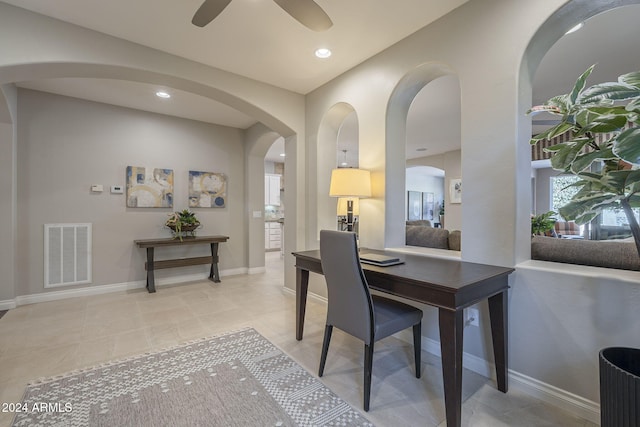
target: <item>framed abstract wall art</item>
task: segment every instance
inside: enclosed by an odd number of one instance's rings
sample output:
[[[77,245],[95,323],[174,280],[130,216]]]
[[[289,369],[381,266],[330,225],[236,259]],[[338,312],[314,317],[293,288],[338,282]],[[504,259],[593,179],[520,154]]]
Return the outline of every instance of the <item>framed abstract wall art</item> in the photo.
[[[196,171],[189,171],[189,208],[224,208],[226,204],[227,179],[225,174],[220,173]]]
[[[173,208],[174,178],[173,169],[154,168],[150,168],[135,166],[127,166],[126,171],[126,193],[127,207],[136,208]]]
[[[414,220],[422,220],[422,193],[415,191],[408,191],[408,201],[407,220],[411,221]]]
[[[422,192],[422,219],[427,220],[434,221],[434,193],[430,192]]]
[[[460,204],[462,201],[462,179],[450,179],[450,203],[455,204]]]

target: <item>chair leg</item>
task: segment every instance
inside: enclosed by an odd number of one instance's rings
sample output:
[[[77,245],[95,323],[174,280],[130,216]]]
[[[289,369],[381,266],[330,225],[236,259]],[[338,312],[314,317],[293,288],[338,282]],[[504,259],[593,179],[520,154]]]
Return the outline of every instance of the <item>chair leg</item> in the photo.
[[[324,339],[322,349],[318,376],[321,377],[323,376],[326,360],[327,355],[330,342],[332,333],[333,325],[326,324],[325,328]]]
[[[421,376],[421,321],[416,324],[413,327],[414,352],[416,373],[416,378],[420,378]]]
[[[369,411],[370,403],[371,386],[372,374],[372,368],[374,345],[373,341],[369,346],[365,344],[364,351],[364,411]]]

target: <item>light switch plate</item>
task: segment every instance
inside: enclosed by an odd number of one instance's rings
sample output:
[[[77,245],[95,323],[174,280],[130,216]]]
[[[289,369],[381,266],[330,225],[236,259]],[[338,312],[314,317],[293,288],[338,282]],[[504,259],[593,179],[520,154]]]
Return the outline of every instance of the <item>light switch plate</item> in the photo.
[[[102,192],[103,190],[103,185],[92,185],[91,188],[91,192]]]

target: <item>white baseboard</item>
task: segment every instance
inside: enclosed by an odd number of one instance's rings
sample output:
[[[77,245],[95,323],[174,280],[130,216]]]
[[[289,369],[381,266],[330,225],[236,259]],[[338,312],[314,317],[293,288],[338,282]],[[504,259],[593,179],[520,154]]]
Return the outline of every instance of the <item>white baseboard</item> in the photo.
[[[309,298],[321,303],[327,304],[328,301],[326,297],[321,296],[311,292],[308,292],[308,298]],[[294,296],[296,295],[296,291],[286,287],[283,287],[283,292],[286,293],[290,294]]]
[[[518,389],[524,393],[596,424],[600,424],[600,408],[599,404],[579,396],[510,369],[508,372],[510,388]],[[496,377],[494,364],[477,356],[463,352],[463,367],[495,381]],[[441,358],[440,342],[423,336],[421,349]],[[412,343],[412,336],[409,332],[395,335],[401,340]]]
[[[509,378],[511,386],[527,394],[552,405],[558,407],[598,425],[600,424],[600,405],[597,403],[551,385],[545,383],[512,370],[509,370]]]
[[[16,308],[17,306],[58,300],[77,297],[88,296],[146,288],[146,280],[141,280],[114,284],[102,285],[78,288],[28,295],[18,296],[13,300],[0,301],[0,310]],[[165,286],[173,285],[208,279],[208,273],[201,273],[199,274],[193,274],[176,276],[168,278],[155,278],[155,284],[157,288]],[[221,277],[236,275],[247,274],[247,268],[238,268],[234,269],[224,270],[219,273]]]
[[[9,310],[15,308],[16,308],[16,304],[15,300],[4,300],[0,301],[0,310]]]
[[[263,267],[258,267],[250,268],[248,269],[247,274],[251,275],[256,274],[266,273],[266,267],[262,266]]]

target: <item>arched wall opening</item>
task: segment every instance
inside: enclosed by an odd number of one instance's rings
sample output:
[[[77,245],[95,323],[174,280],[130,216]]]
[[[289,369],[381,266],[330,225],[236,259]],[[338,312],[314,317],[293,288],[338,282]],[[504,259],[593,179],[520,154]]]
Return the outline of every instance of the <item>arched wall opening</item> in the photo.
[[[518,141],[519,147],[525,147],[517,158],[517,170],[520,171],[517,180],[517,193],[521,195],[517,202],[526,207],[530,213],[533,208],[533,187],[531,177],[531,151],[526,144],[533,132],[532,117],[523,114],[533,105],[533,84],[537,71],[545,56],[549,52],[553,45],[563,37],[567,31],[576,25],[604,12],[625,6],[637,5],[637,1],[629,0],[620,0],[609,2],[605,4],[591,2],[587,0],[574,0],[566,4],[558,10],[545,22],[540,26],[529,42],[524,53],[519,73],[519,92],[518,103],[519,119],[517,125]],[[517,261],[530,260],[531,252],[530,242],[521,239],[517,239],[516,247]],[[519,235],[530,234],[530,222],[527,215],[524,221],[525,215],[518,215],[516,225]],[[566,92],[570,91],[573,87],[567,87]],[[619,73],[629,72],[634,70],[626,70]],[[579,74],[572,77],[575,81]],[[572,61],[571,57],[565,60]]]
[[[22,81],[71,77],[80,78],[114,79],[158,85],[180,90],[208,98],[227,105],[255,119],[283,135],[288,136],[294,133],[293,127],[238,94],[203,82],[168,74],[126,66],[105,64],[96,64],[77,62],[54,62],[52,63],[33,63],[0,67],[1,83],[14,83]]]
[[[265,101],[264,105],[268,104],[269,93],[265,92],[262,99],[253,99],[230,85],[230,89],[226,90],[223,82],[219,86],[206,80],[191,79],[149,70],[141,70],[132,66],[55,61],[51,63],[38,63],[4,66],[0,66],[0,78],[4,87],[14,87],[12,83],[21,81],[56,78],[73,77],[105,79],[115,79],[159,85],[203,96],[232,107],[245,114],[255,118],[266,129],[265,133],[270,134],[262,137],[258,142],[258,146],[266,145],[264,152],[277,136],[286,135],[288,144],[295,144],[297,139],[296,132],[293,128],[300,125],[301,120],[295,118],[279,108],[273,109],[280,118],[258,105]],[[256,241],[264,238],[264,229],[255,230],[250,226],[239,236],[245,249],[244,262],[250,272],[257,272],[264,268],[264,244]],[[254,197],[253,193],[256,188],[262,193],[264,186],[264,153],[260,159],[260,168],[247,167],[245,174],[244,198],[248,202],[254,200],[264,201],[263,193]],[[252,212],[264,211],[263,201],[258,207],[248,207],[242,221],[247,223]],[[12,238],[0,240],[0,246],[13,253]],[[0,291],[3,300],[15,297],[13,288]],[[17,164],[14,156],[12,162],[4,171],[17,170]],[[291,227],[292,236],[288,240],[296,244],[295,227]],[[292,155],[290,160],[291,168],[296,169],[296,156]],[[9,105],[2,96],[3,107],[0,111],[9,109],[3,106]],[[295,220],[296,210],[292,209],[291,221]],[[3,192],[8,199],[10,194]],[[15,209],[15,201],[11,206]],[[297,125],[290,122],[298,121]],[[295,201],[295,191],[292,195]]]
[[[405,206],[407,157],[406,150],[398,150],[396,141],[407,142],[407,119],[412,103],[420,91],[427,85],[434,80],[444,76],[456,75],[455,71],[447,64],[436,62],[430,62],[421,65],[407,73],[394,88],[387,105],[385,146],[386,160],[385,183],[385,206]],[[405,224],[406,210],[387,208],[385,212],[385,247],[399,247],[405,245]]]
[[[265,190],[264,182],[265,178],[265,157],[269,149],[275,141],[282,137],[278,133],[273,131],[262,124],[256,124],[248,130],[245,138],[246,154],[246,177],[247,187],[246,198],[247,210],[250,214],[246,217],[248,246],[248,265],[250,273],[257,273],[264,270],[265,258],[264,210]],[[284,239],[281,244],[285,244]]]
[[[319,231],[323,229],[335,230],[337,226],[337,200],[329,196],[329,188],[332,169],[338,167],[343,158],[343,150],[346,142],[358,136],[358,122],[356,110],[349,103],[338,103],[331,107],[322,118],[318,131],[317,160],[317,228],[315,234],[319,239]],[[349,167],[357,167],[357,150],[347,149],[347,162]],[[358,147],[358,141],[350,141],[349,147]],[[343,128],[346,124],[347,128]]]

